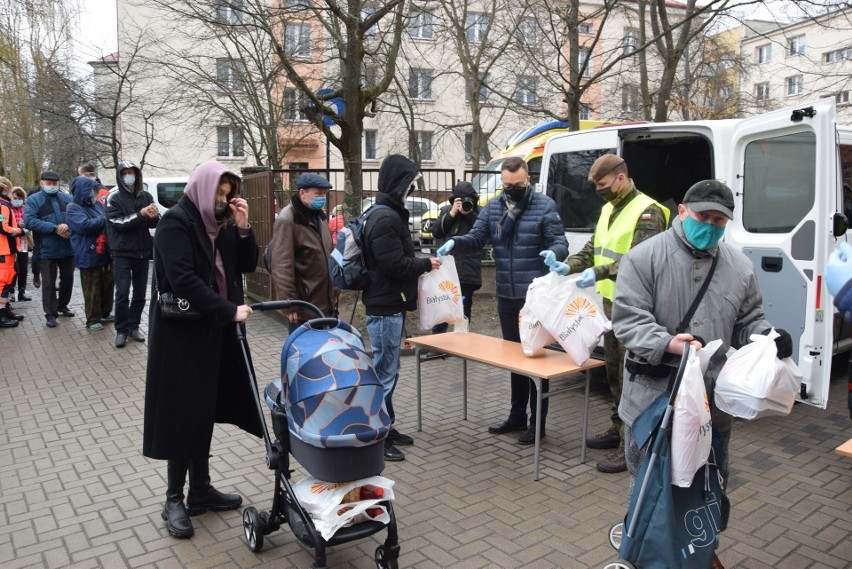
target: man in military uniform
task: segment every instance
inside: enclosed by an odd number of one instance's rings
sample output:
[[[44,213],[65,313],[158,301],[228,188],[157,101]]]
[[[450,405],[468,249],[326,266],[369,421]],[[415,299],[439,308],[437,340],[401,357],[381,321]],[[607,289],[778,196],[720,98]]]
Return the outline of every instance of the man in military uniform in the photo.
[[[670,211],[638,190],[629,176],[625,160],[613,154],[605,154],[595,161],[589,172],[589,179],[595,186],[597,195],[605,201],[593,236],[581,251],[568,257],[565,262],[552,264],[551,270],[563,275],[581,273],[578,287],[595,286],[598,293],[602,296],[604,312],[610,320],[620,259],[632,248],[643,241],[667,229]],[[602,449],[617,449],[614,453],[597,463],[598,470],[607,474],[626,471],[622,420],[618,416],[618,406],[621,398],[625,349],[611,331],[604,335],[604,346],[608,381],[612,398],[611,412],[612,425],[608,430],[588,438],[586,443],[589,448]]]

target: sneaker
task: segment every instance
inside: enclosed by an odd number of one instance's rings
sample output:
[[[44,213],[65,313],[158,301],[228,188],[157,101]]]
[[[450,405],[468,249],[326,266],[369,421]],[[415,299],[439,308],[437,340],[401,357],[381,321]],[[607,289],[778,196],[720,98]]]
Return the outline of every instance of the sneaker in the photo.
[[[518,439],[518,443],[522,445],[531,445],[535,443],[535,427],[533,426],[524,432]],[[542,441],[545,437],[545,429],[543,425],[541,428],[540,438]]]
[[[403,434],[393,428],[391,428],[386,438],[388,440],[393,444],[404,446],[409,446],[414,444],[414,440],[411,436]]]
[[[87,326],[89,330],[98,331],[103,330],[103,324],[99,322],[97,322]]]
[[[104,322],[113,322],[116,320],[115,319],[114,315],[110,314],[109,314],[106,316],[101,318],[101,321]]]
[[[621,439],[618,430],[612,427],[604,432],[596,434],[591,437],[587,437],[586,442],[586,447],[594,449],[613,449],[621,447]]]
[[[393,462],[397,462],[405,460],[405,455],[395,447],[386,439],[384,443],[384,457],[385,461]]]
[[[55,316],[51,315],[47,316],[46,317],[46,326],[52,328],[56,327],[57,325],[57,321]]]
[[[116,335],[115,342],[114,344],[116,348],[121,348],[125,347],[127,340],[127,334],[119,331]]]
[[[624,450],[624,447],[619,447],[617,451],[604,459],[598,462],[596,466],[598,471],[605,473],[619,473],[627,470],[626,461]]]

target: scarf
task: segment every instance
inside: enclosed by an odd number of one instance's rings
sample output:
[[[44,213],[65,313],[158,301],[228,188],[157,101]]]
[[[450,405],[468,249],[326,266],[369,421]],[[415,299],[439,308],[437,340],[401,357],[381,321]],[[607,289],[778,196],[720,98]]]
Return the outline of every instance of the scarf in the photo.
[[[497,236],[500,243],[504,248],[508,247],[512,239],[516,222],[528,205],[531,197],[532,186],[528,186],[526,193],[521,200],[516,203],[511,201],[506,195],[506,210],[501,217],[497,225]]]

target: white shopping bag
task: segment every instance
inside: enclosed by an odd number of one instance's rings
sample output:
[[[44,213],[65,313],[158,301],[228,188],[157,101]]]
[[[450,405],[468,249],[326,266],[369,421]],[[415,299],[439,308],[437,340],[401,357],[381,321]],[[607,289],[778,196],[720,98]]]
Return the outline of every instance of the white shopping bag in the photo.
[[[456,323],[464,320],[464,314],[460,283],[455,263],[455,259],[451,256],[443,256],[441,260],[441,266],[437,269],[421,275],[418,281],[418,306],[420,327],[424,330],[429,330],[436,325],[442,323]]]
[[[768,335],[757,334],[750,336],[751,343],[734,352],[728,359],[718,376],[715,389],[715,404],[719,409],[736,417],[752,419],[768,416],[784,416],[790,413],[803,378],[802,373],[790,358],[778,359],[776,345],[774,340],[778,335],[774,330]]]
[[[712,439],[711,429],[712,425],[710,407],[704,383],[701,361],[694,347],[690,346],[690,353],[677,395],[674,402],[672,421],[670,459],[672,484],[681,487],[689,487],[697,471],[707,463],[711,447]]]
[[[555,340],[549,332],[543,327],[538,319],[532,315],[533,310],[527,303],[538,295],[547,295],[546,288],[539,279],[535,279],[528,288],[526,296],[526,302],[520,311],[519,322],[519,327],[520,339],[523,351],[526,356],[533,356],[543,351],[546,346],[555,342]]]
[[[611,322],[606,318],[593,293],[593,288],[589,292],[576,286],[577,277],[564,277],[551,272],[534,280],[535,290],[532,298],[528,295],[526,304],[529,308],[531,315],[539,320],[544,327],[563,348],[574,363],[580,366],[587,360],[603,334],[611,329]]]
[[[375,476],[365,479],[342,483],[331,483],[312,478],[306,478],[292,486],[296,497],[311,517],[315,527],[326,540],[330,539],[338,529],[369,519],[385,523],[391,521],[386,509],[378,503],[394,499],[392,480],[379,476]],[[356,499],[350,501],[353,491],[357,493],[359,488],[365,487],[372,489],[381,488],[382,497],[375,497],[374,493],[370,499]]]

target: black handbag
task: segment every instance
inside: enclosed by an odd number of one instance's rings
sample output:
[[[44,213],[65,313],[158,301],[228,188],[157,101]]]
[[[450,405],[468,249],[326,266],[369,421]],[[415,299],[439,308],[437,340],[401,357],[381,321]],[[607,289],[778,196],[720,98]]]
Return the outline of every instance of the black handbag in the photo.
[[[192,306],[188,300],[177,296],[174,292],[160,292],[156,272],[156,262],[153,268],[153,282],[157,295],[157,301],[163,318],[171,320],[190,319],[199,319],[203,316],[202,312]]]

